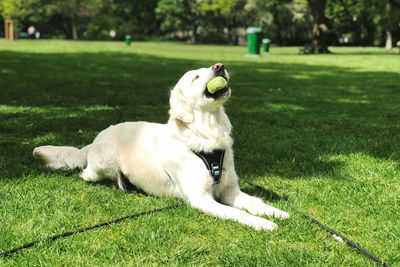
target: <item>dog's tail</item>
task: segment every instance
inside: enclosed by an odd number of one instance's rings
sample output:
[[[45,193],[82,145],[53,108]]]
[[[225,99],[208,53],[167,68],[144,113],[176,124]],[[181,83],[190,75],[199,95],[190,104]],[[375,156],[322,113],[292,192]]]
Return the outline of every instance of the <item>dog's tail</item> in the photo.
[[[46,167],[56,170],[58,169],[65,170],[82,169],[86,168],[87,164],[87,157],[91,144],[81,149],[78,149],[74,147],[66,146],[44,146],[36,147],[33,151],[33,155],[44,163]]]

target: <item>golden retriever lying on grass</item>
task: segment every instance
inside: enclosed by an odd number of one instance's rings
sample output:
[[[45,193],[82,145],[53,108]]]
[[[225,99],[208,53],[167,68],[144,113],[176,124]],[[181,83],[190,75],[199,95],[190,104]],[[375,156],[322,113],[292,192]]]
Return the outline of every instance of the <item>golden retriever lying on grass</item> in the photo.
[[[207,84],[211,79],[220,76],[228,80],[229,75],[220,62],[211,67],[189,71],[182,77],[171,92],[170,101],[170,117],[168,123],[162,124],[143,122],[126,122],[111,126],[99,133],[92,144],[80,149],[72,147],[42,146],[34,149],[33,154],[52,169],[82,169],[81,177],[86,181],[95,182],[107,178],[115,179],[122,190],[127,189],[127,181],[146,192],[158,196],[169,196],[181,198],[192,206],[214,216],[225,219],[231,219],[259,230],[273,230],[277,228],[276,223],[254,215],[265,215],[288,219],[290,214],[265,204],[259,199],[241,192],[237,182],[238,178],[235,171],[230,133],[232,126],[222,106],[231,95],[230,87],[225,87],[211,94],[207,89]]]

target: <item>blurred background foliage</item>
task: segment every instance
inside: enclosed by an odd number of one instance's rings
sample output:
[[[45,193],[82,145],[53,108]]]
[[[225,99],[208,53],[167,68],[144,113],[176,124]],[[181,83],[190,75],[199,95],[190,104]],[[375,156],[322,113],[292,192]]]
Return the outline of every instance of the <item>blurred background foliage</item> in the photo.
[[[246,35],[246,27],[257,26],[262,28],[264,37],[268,37],[274,43],[280,45],[303,45],[311,42],[318,46],[343,44],[348,45],[385,45],[389,42],[400,40],[400,0],[128,0],[0,0],[0,20],[13,19],[18,22],[19,31],[26,32],[29,25],[34,25],[42,38],[61,39],[111,40],[110,31],[115,30],[117,40],[122,40],[126,34],[132,35],[133,40],[183,40],[194,43],[219,43],[242,44]]]

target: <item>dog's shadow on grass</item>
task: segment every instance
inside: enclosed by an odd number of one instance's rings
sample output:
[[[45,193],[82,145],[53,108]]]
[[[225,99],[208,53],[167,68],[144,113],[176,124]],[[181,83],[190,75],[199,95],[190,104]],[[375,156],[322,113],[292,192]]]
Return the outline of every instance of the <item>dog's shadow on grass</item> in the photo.
[[[257,196],[261,197],[266,200],[272,202],[276,202],[282,200],[286,200],[289,198],[286,196],[282,196],[277,193],[273,191],[262,187],[258,185],[249,183],[250,185],[243,188],[241,190],[246,193],[252,196]]]
[[[39,173],[51,175],[54,174],[60,175],[66,177],[73,177],[78,176],[79,172],[75,170],[51,170],[41,165],[36,169]],[[100,181],[94,182],[89,182],[85,181],[88,187],[89,186],[98,186],[109,189],[121,190],[122,191],[118,186],[117,182],[114,180],[106,178]],[[131,194],[140,194],[145,196],[149,196],[149,194],[148,194],[139,188],[134,185],[130,183],[129,183],[126,188],[125,192]],[[80,177],[76,179],[80,179],[83,180]],[[127,183],[126,181],[123,183]]]
[[[94,186],[103,186],[112,189],[120,190],[116,182],[110,179],[103,179],[103,180],[98,182],[92,183],[93,182],[88,182],[89,185]],[[149,194],[132,184],[129,184],[129,187],[127,187],[125,192],[129,194],[140,194],[144,196],[149,196]]]

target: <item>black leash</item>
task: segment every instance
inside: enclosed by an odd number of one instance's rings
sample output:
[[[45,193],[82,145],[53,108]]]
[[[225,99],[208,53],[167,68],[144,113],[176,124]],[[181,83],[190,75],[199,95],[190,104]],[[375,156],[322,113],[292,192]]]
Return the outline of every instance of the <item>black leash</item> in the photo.
[[[302,217],[308,219],[332,235],[341,238],[348,245],[356,249],[363,254],[369,257],[371,260],[376,262],[386,267],[390,267],[390,265],[386,263],[367,251],[357,244],[349,239],[323,224],[317,220],[307,215],[306,215],[295,208],[293,206],[289,205],[289,207],[298,213],[302,215]],[[245,178],[244,180],[249,184],[252,186],[261,190],[269,195],[272,193],[261,186]]]
[[[23,249],[31,247],[38,243],[42,241],[49,240],[55,240],[60,238],[65,237],[79,233],[85,232],[94,229],[115,224],[127,219],[133,219],[138,217],[144,215],[155,213],[163,211],[170,209],[174,209],[183,205],[183,203],[179,203],[181,204],[178,204],[161,208],[144,212],[139,213],[117,219],[107,222],[102,223],[92,226],[84,228],[79,229],[74,231],[67,232],[60,234],[55,235],[50,238],[35,241],[28,243],[16,248],[0,253],[0,257],[4,257],[14,253]]]

